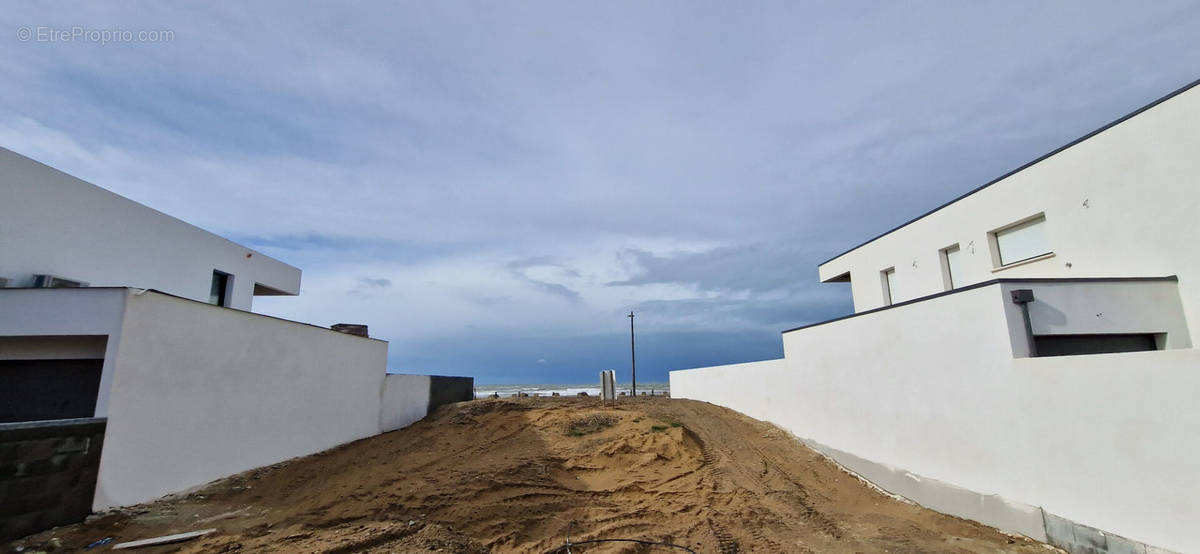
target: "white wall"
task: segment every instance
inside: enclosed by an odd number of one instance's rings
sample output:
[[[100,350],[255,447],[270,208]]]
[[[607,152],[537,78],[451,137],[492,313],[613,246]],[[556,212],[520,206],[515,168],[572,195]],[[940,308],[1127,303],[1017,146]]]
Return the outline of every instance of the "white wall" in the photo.
[[[87,282],[94,286],[126,286],[156,289],[195,300],[208,301],[214,269],[234,275],[230,307],[250,310],[255,282],[288,294],[299,294],[301,270],[0,147],[0,277],[10,278],[9,287],[30,286],[34,274],[51,274]],[[213,208],[219,210],[219,202],[214,201]]]
[[[1034,506],[1087,525],[1161,547],[1200,552],[1200,533],[1193,523],[1200,520],[1200,477],[1194,467],[1200,456],[1200,410],[1195,409],[1195,391],[1200,390],[1200,351],[1190,348],[1137,353],[1016,359],[1008,315],[1008,285],[995,284],[783,334],[785,360],[671,372],[672,396],[710,401],[777,424],[801,437],[865,459],[971,490]],[[1070,309],[1068,320],[1082,321],[1088,314]],[[1036,295],[1048,299],[1056,295],[1031,285]],[[1149,312],[1164,311],[1159,306],[1147,306]]]
[[[116,357],[119,346],[128,290],[124,288],[90,288],[86,289],[0,289],[0,337],[26,338],[40,336],[71,337],[104,337],[104,359],[95,413],[95,417],[106,417],[107,413]],[[0,357],[15,358],[21,339],[6,343],[0,343]],[[70,347],[63,352],[63,356],[73,356],[78,348]]]
[[[1033,335],[1112,334],[1165,334],[1164,349],[1190,348],[1192,344],[1179,294],[1178,284],[1173,280],[1121,281],[1103,280],[1090,282],[1052,281],[1021,282],[1003,282],[1000,286],[1005,299],[1010,299],[1009,292],[1016,289],[1031,289],[1036,300],[1028,304]],[[1010,332],[1014,357],[1028,357],[1029,353],[1020,306],[1010,302],[1004,302],[1004,309]],[[1091,358],[1078,358],[1077,363],[1090,363]]]
[[[220,308],[152,292],[129,295],[111,391],[108,422],[94,506],[100,508],[142,502],[249,469],[316,452],[379,432],[381,398],[388,343],[235,310]]]
[[[1188,320],[1200,322],[1200,249],[1195,245],[1200,228],[1195,217],[1200,211],[1200,155],[1200,86],[1182,93],[1026,169],[822,265],[818,272],[823,282],[850,271],[856,312],[884,305],[879,271],[894,266],[901,285],[897,302],[944,291],[939,250],[956,243],[962,245],[962,285],[1000,278],[1047,277],[1109,277],[1178,275]],[[1048,238],[1054,257],[995,271],[987,233],[1038,213],[1045,213]],[[1200,340],[1200,325],[1192,325],[1192,344]]]
[[[431,376],[423,375],[388,374],[383,382],[382,399],[379,420],[380,431],[385,432],[402,428],[422,419],[429,413]]]
[[[72,359],[101,359],[105,358],[106,335],[77,335],[75,336],[40,336],[26,337],[0,336],[0,359],[19,360],[53,359],[57,360]]]
[[[684,370],[670,371],[669,378],[672,398],[704,400],[722,405],[749,414],[746,410],[734,406],[744,397],[754,397],[755,401],[770,404],[779,402],[788,403],[797,401],[795,390],[782,391],[782,395],[774,393],[771,389],[777,386],[778,382],[763,377],[778,374],[786,370],[786,362],[783,358],[762,361]],[[728,396],[713,394],[722,390],[732,391]],[[771,411],[770,406],[761,406],[763,412]],[[757,392],[750,391],[758,388]]]

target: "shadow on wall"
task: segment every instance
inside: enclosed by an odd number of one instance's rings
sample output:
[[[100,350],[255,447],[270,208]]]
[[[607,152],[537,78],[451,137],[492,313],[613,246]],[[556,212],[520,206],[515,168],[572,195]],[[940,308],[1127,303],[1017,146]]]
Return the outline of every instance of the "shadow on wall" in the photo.
[[[474,399],[474,377],[430,376],[428,414],[432,412],[442,405]]]

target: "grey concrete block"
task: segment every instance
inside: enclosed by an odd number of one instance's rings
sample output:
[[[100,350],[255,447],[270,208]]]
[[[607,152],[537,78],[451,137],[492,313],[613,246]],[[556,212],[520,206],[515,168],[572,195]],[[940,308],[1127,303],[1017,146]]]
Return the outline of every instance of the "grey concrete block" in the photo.
[[[1076,523],[1074,528],[1075,544],[1085,547],[1096,548],[1100,553],[1107,552],[1108,546],[1107,535],[1100,530]]]
[[[1144,544],[1139,542],[1128,539],[1120,536],[1108,534],[1107,539],[1108,548],[1107,550],[1108,554],[1146,554],[1146,549]]]
[[[1071,521],[1048,512],[1043,511],[1043,514],[1046,538],[1046,542],[1060,548],[1067,549],[1076,542],[1074,532],[1075,523]]]
[[[1168,550],[1151,546],[1135,540],[1105,532],[1089,526],[1078,523],[1045,511],[1044,516],[1047,539],[1046,542],[1074,554],[1177,554]]]
[[[0,542],[38,532],[54,526],[80,521],[90,513],[96,484],[105,423],[103,419],[77,420],[0,424],[0,448],[13,455],[0,462]]]
[[[850,471],[862,477],[884,490],[904,497],[916,503],[940,512],[981,522],[1009,532],[1018,533],[1040,541],[1046,540],[1042,511],[1040,507],[1008,501],[996,495],[985,495],[944,482],[919,476],[901,469],[867,460],[849,453],[837,450],[810,440],[803,440],[805,444],[829,457]]]
[[[1180,554],[1180,553],[1163,548],[1161,548],[1149,545],[1144,545],[1146,550],[1146,554]]]

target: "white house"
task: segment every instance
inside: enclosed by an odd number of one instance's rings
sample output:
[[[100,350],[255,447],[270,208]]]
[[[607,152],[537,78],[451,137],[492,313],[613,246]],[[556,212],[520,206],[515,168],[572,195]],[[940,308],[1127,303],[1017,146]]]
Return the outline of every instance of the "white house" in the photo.
[[[252,468],[311,453],[403,426],[425,416],[433,399],[471,398],[470,380],[386,374],[387,342],[250,312],[254,295],[298,295],[302,273],[296,268],[5,149],[0,149],[0,441],[13,425],[15,445],[0,444],[0,452],[34,456],[30,428],[54,428],[45,423],[97,417],[106,423],[98,468],[79,470],[96,482],[83,506],[96,509],[142,502]],[[0,459],[0,489],[25,491],[47,487],[30,468],[58,466],[43,459]],[[0,537],[59,523],[63,517],[32,513],[9,529],[0,521]],[[53,513],[57,500],[40,497],[16,500],[49,503],[41,508]],[[70,453],[79,440],[54,447]]]
[[[936,509],[1048,541],[1074,552],[1200,551],[1200,473],[1200,411],[1194,399],[1200,385],[1200,253],[1200,84],[1199,80],[1092,133],[819,265],[822,282],[849,282],[856,312],[849,316],[783,332],[784,359],[671,372],[673,396],[710,401],[780,425],[881,487]]]

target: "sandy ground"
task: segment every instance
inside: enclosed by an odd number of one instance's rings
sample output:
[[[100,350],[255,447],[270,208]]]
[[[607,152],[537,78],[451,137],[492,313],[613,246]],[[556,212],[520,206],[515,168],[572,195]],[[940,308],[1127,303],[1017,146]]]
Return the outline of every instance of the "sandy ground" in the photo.
[[[443,407],[431,417],[408,428],[216,482],[194,493],[93,517],[87,523],[56,529],[12,544],[35,550],[55,537],[64,550],[73,550],[108,536],[118,542],[215,527],[219,532],[187,543],[138,549],[130,552],[563,552],[566,539],[630,538],[671,542],[702,553],[763,552],[1052,552],[1051,547],[971,522],[939,514],[879,493],[775,427],[702,402],[661,399],[624,399],[607,409],[595,398],[531,398],[474,401]],[[681,552],[685,550],[621,543],[572,546],[571,552]]]

